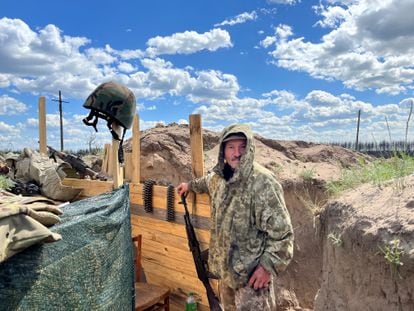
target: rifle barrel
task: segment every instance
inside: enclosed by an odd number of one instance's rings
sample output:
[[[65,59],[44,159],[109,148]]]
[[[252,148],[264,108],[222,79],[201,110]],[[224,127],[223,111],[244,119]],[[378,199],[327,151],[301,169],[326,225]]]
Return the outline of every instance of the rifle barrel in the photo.
[[[210,284],[209,279],[207,275],[207,270],[201,258],[201,252],[198,240],[197,239],[194,228],[191,222],[190,216],[188,210],[185,196],[183,194],[181,197],[181,202],[184,206],[185,212],[184,217],[186,226],[186,230],[190,251],[192,252],[193,258],[196,268],[197,275],[199,279],[203,284],[205,288],[210,308],[210,310],[217,311],[222,311],[219,301]]]

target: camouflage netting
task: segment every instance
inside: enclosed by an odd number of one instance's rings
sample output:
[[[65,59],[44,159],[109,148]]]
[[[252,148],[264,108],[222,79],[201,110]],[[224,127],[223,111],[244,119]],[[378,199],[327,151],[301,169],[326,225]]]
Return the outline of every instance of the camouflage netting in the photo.
[[[132,246],[129,201],[129,189],[127,185],[117,190],[70,204],[63,208],[64,212],[61,218],[61,223],[50,229],[62,235],[62,240],[53,243],[33,246],[14,256],[0,264],[0,310],[131,310],[133,305],[133,250]]]

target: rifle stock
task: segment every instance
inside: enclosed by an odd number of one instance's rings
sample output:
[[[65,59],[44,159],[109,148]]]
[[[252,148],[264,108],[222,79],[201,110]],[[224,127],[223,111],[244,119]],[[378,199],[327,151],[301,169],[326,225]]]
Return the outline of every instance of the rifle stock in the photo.
[[[222,311],[219,301],[213,290],[209,281],[208,274],[206,267],[201,258],[201,252],[198,240],[197,239],[194,228],[191,222],[190,216],[188,210],[185,196],[183,194],[181,197],[181,202],[184,206],[185,212],[184,217],[189,247],[192,253],[194,262],[196,267],[197,275],[200,280],[203,284],[205,288],[210,308],[210,310],[217,311]]]

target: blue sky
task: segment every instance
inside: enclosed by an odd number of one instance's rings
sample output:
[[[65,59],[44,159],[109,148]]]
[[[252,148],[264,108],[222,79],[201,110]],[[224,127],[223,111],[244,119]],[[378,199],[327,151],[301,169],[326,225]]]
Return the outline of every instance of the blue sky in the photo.
[[[65,101],[64,108],[64,132],[65,148],[74,150],[86,148],[89,140],[94,136],[94,144],[101,146],[112,139],[102,120],[97,135],[80,121],[89,112],[81,105],[97,85],[110,80],[117,81],[129,87],[136,94],[141,130],[160,124],[187,123],[190,114],[202,113],[203,127],[216,131],[233,122],[249,123],[255,132],[267,138],[324,142],[355,140],[357,112],[361,109],[360,141],[384,140],[403,140],[414,88],[414,20],[411,15],[414,10],[414,0],[339,0],[302,1],[294,0],[204,1],[126,1],[57,1],[3,0],[0,6],[0,149],[36,148],[38,137],[38,96],[46,96],[48,145],[60,147],[58,104],[54,100],[61,89]],[[411,141],[413,131],[410,125],[409,136]]]

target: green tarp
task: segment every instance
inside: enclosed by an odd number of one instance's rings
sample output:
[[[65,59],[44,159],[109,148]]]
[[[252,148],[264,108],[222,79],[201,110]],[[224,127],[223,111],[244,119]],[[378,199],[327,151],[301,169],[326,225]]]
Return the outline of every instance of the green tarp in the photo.
[[[49,229],[62,235],[62,240],[53,243],[33,246],[14,256],[0,264],[0,310],[133,310],[133,250],[131,238],[131,231],[129,201],[129,187],[127,185],[117,190],[70,204],[64,207],[60,223]]]

